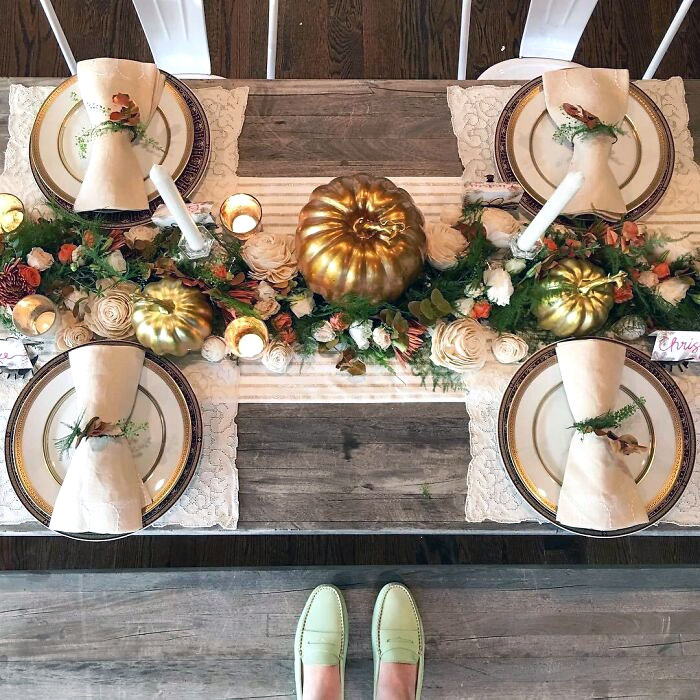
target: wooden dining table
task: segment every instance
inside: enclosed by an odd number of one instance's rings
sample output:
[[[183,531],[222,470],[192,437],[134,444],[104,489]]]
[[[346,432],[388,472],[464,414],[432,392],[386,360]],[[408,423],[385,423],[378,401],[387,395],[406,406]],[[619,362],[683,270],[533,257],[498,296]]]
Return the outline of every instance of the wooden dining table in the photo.
[[[237,419],[240,516],[238,530],[149,528],[147,534],[199,533],[204,534],[339,533],[366,534],[555,534],[563,532],[552,525],[536,524],[466,523],[465,518],[467,471],[470,459],[468,418],[463,401],[421,403],[334,403],[240,404]],[[335,176],[360,172],[386,176],[461,176],[462,170],[446,97],[448,85],[471,86],[477,81],[305,80],[214,80],[205,83],[230,88],[248,84],[250,90],[244,126],[239,141],[239,175],[265,177]],[[0,152],[4,153],[8,135],[8,93],[10,83],[57,85],[60,79],[9,78],[0,80]],[[686,80],[685,87],[697,162],[700,139],[700,80]],[[645,534],[674,535],[700,534],[700,529],[663,525],[650,528]],[[39,523],[1,528],[0,534],[49,534]],[[195,88],[203,81],[191,81]]]

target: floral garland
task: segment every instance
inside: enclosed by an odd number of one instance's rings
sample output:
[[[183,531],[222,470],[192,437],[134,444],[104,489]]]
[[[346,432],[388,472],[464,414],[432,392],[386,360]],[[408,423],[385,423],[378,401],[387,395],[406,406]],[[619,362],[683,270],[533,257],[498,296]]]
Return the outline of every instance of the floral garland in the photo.
[[[62,350],[97,337],[124,338],[133,336],[131,317],[134,294],[150,281],[171,276],[206,293],[215,309],[214,335],[221,336],[228,322],[237,316],[253,316],[265,321],[271,340],[261,359],[271,371],[285,372],[294,354],[335,353],[339,370],[362,375],[370,362],[391,370],[396,360],[436,386],[453,389],[461,385],[461,372],[482,368],[489,350],[499,362],[519,362],[538,345],[556,340],[552,334],[541,329],[533,309],[543,299],[543,279],[561,260],[588,260],[617,281],[613,307],[597,334],[613,333],[630,340],[630,320],[637,337],[653,329],[700,330],[700,254],[690,254],[671,260],[662,240],[631,220],[610,224],[598,219],[580,218],[550,227],[534,260],[514,258],[509,245],[521,224],[507,211],[477,204],[446,208],[439,222],[426,224],[427,260],[423,274],[397,302],[375,305],[357,297],[330,304],[311,292],[297,270],[293,237],[261,232],[243,243],[221,235],[206,204],[187,205],[197,221],[207,226],[217,241],[211,256],[202,262],[184,259],[177,248],[180,234],[166,210],[155,211],[154,226],[139,226],[125,231],[105,230],[97,223],[56,209],[54,220],[28,221],[0,241],[0,319],[11,328],[11,308],[28,293],[40,292],[56,300],[67,317],[56,343]],[[206,359],[221,359],[225,350],[218,336],[202,349]]]

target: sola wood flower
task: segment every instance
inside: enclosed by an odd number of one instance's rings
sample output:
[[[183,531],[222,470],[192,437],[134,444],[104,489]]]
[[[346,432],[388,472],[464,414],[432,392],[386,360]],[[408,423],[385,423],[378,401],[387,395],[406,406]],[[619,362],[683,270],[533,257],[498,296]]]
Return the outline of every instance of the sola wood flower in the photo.
[[[425,228],[427,243],[427,258],[432,267],[438,270],[446,270],[456,265],[459,257],[465,252],[469,244],[467,239],[461,232],[442,222],[434,223],[429,222]]]
[[[457,372],[473,369],[479,369],[485,364],[486,342],[486,331],[472,318],[463,318],[447,323],[439,323],[436,327],[432,339],[430,360],[435,364]]]
[[[505,333],[496,338],[492,342],[492,352],[498,362],[505,364],[519,362],[524,359],[528,351],[528,345],[523,339],[514,334]]]
[[[134,333],[132,322],[133,303],[132,296],[138,289],[137,285],[127,282],[123,282],[104,289],[101,296],[96,296],[89,301],[85,313],[85,323],[96,335],[113,340],[121,340],[131,337]]]
[[[265,233],[259,233],[248,239],[242,247],[241,252],[242,257],[250,269],[250,274],[254,279],[265,280],[274,284],[284,283],[293,278],[297,272],[297,263],[292,240],[289,236]]]
[[[285,372],[290,364],[294,354],[293,350],[287,343],[280,341],[272,341],[267,346],[262,356],[261,360],[264,366],[271,371],[279,373]]]
[[[59,351],[65,351],[77,347],[90,341],[93,337],[93,333],[85,324],[80,323],[73,325],[69,325],[61,329],[56,336],[56,346]],[[73,316],[69,314],[67,316]]]

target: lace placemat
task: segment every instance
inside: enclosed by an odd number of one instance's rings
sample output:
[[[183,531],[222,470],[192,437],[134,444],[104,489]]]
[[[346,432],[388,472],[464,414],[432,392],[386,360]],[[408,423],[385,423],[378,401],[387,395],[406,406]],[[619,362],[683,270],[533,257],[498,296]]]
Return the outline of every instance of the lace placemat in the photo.
[[[689,116],[682,78],[676,77],[666,80],[634,81],[638,86],[648,94],[659,107],[669,123],[675,146],[675,164],[670,186],[660,203],[644,220],[656,233],[666,236],[674,253],[681,254],[700,246],[700,166],[694,161],[693,140],[688,128]],[[463,179],[467,181],[484,181],[486,174],[497,174],[493,158],[493,152],[496,123],[505,105],[520,86],[499,86],[486,85],[466,88],[451,86],[446,89],[453,130],[458,141],[458,151],[464,168]]]

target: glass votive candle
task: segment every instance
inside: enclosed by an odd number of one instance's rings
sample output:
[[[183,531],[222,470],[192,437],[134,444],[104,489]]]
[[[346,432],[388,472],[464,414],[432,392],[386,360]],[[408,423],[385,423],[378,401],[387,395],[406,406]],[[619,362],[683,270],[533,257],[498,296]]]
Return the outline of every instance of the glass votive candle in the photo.
[[[0,231],[7,233],[14,231],[22,222],[24,218],[24,207],[22,201],[14,195],[9,193],[0,193]]]
[[[48,298],[39,294],[32,294],[23,298],[14,306],[12,316],[13,322],[17,330],[25,336],[39,338],[50,338],[60,329],[61,322],[57,306]]]
[[[235,355],[244,359],[256,359],[261,355],[267,344],[269,339],[266,325],[260,320],[250,316],[243,316],[231,321],[226,328],[224,336],[228,349]]]
[[[244,240],[261,230],[262,216],[262,208],[260,202],[251,195],[243,193],[237,193],[226,198],[220,207],[220,217],[221,223],[226,232],[241,240]]]

